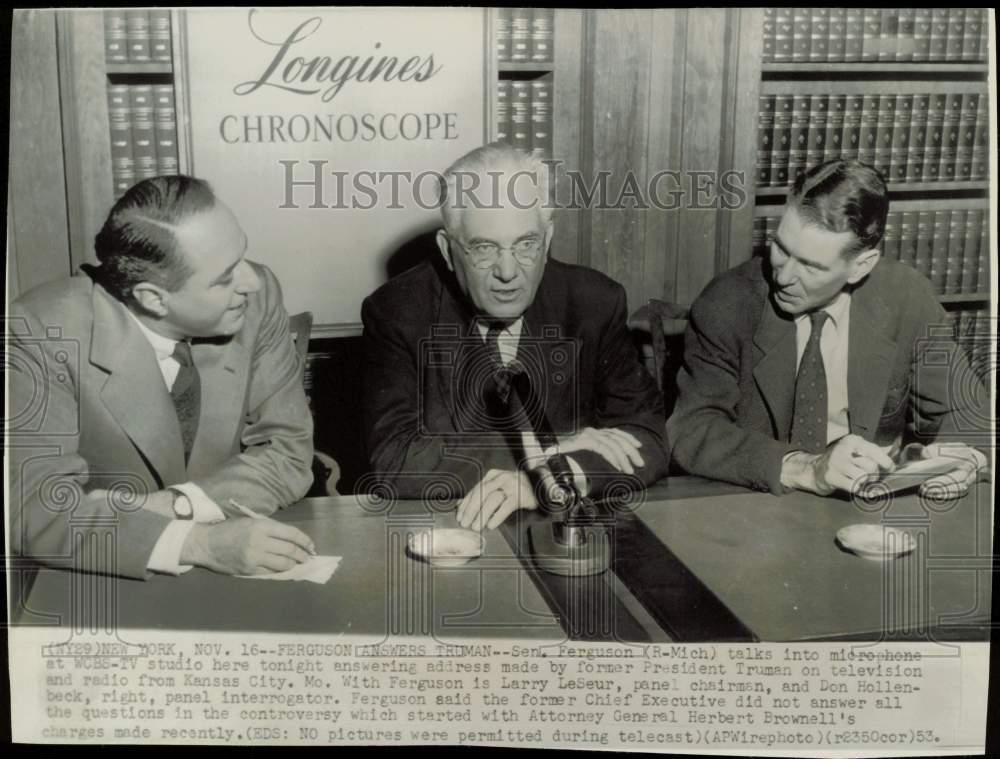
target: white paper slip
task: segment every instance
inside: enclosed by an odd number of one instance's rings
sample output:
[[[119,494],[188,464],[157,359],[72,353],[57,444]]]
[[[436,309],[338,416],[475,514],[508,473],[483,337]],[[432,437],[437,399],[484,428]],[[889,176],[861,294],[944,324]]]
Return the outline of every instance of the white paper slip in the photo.
[[[871,487],[876,488],[881,493],[891,493],[917,486],[931,477],[950,472],[962,461],[954,457],[938,456],[938,457],[909,462],[888,473],[882,477],[870,483]]]
[[[249,579],[299,581],[307,581],[319,584],[327,583],[338,567],[342,557],[336,556],[312,556],[310,560],[285,571],[265,574],[249,575],[239,575],[238,577]]]

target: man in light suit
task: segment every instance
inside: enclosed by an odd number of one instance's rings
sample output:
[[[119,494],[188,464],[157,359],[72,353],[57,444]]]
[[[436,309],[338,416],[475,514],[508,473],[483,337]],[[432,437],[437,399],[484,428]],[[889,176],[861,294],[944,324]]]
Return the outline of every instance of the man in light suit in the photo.
[[[578,489],[594,497],[625,487],[641,487],[666,474],[661,397],[628,336],[625,289],[600,272],[547,258],[554,229],[548,197],[548,169],[540,161],[508,146],[488,145],[463,156],[444,173],[443,228],[437,234],[438,255],[391,280],[366,299],[362,308],[366,357],[364,425],[369,454],[377,480],[403,497],[461,497],[457,515],[461,525],[495,528],[516,509],[535,509],[538,503],[521,455],[507,443],[504,409],[491,404],[495,378],[517,365],[534,389],[535,411],[547,419],[558,441],[546,454],[562,453],[573,471]]]
[[[278,283],[269,270],[246,259],[247,239],[234,216],[203,181],[182,175],[145,180],[131,188],[114,206],[95,242],[100,267],[87,267],[88,274],[41,285],[12,304],[7,322],[11,410],[8,426],[10,537],[14,552],[44,563],[144,579],[152,571],[177,574],[193,564],[236,575],[284,570],[308,559],[313,542],[299,530],[264,517],[302,497],[311,483],[312,424]],[[98,536],[114,533],[113,551]]]
[[[986,444],[990,422],[987,393],[948,331],[946,316],[928,282],[910,267],[881,258],[879,249],[889,208],[884,179],[868,165],[836,160],[810,170],[792,187],[768,260],[754,259],[715,278],[693,304],[678,381],[679,397],[666,429],[673,459],[688,472],[779,494],[790,488],[825,494],[852,490],[859,481],[895,466],[890,453],[909,441],[926,444],[922,455],[952,457],[954,470],[922,485],[944,497],[963,494],[986,463],[984,455],[968,444]]]

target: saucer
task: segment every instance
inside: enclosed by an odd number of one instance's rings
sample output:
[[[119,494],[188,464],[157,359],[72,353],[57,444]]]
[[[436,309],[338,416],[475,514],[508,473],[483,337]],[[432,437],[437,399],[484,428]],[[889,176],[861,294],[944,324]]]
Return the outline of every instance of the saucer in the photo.
[[[899,529],[876,524],[853,524],[838,530],[836,537],[842,547],[866,559],[882,561],[899,557],[913,551],[916,546],[916,540],[908,533]]]
[[[483,538],[480,533],[470,530],[453,528],[427,530],[412,534],[408,537],[408,550],[415,556],[435,566],[448,567],[459,566],[481,555],[483,550]]]

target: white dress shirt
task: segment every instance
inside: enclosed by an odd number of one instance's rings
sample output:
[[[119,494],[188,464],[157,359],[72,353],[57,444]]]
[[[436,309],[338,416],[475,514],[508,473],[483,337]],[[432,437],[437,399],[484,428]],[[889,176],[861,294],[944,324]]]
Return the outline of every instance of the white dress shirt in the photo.
[[[850,433],[847,377],[848,371],[849,324],[851,296],[848,292],[842,292],[823,309],[830,317],[825,321],[820,339],[820,350],[823,360],[827,384],[828,417],[827,432],[827,445]],[[800,362],[812,329],[809,314],[801,314],[795,318],[797,355],[797,367]]]
[[[192,481],[169,486],[179,492],[178,498],[187,498],[191,505],[193,516],[191,520],[174,520],[163,532],[154,547],[147,564],[147,570],[176,575],[191,569],[189,565],[180,565],[180,556],[183,544],[196,522],[208,523],[224,521],[225,513]],[[171,390],[180,370],[180,364],[173,356],[177,341],[158,334],[151,330],[129,310],[130,315],[149,342],[153,349],[168,392]]]

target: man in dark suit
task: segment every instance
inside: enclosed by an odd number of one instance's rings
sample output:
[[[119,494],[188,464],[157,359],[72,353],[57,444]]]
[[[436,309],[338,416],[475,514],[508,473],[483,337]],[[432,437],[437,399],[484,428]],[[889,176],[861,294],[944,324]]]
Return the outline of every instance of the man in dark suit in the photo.
[[[924,443],[923,456],[946,455],[954,459],[954,471],[923,484],[941,494],[957,495],[965,491],[986,462],[984,455],[965,443],[986,443],[990,421],[986,391],[948,331],[946,317],[927,281],[910,267],[881,258],[879,249],[889,205],[883,177],[865,164],[836,160],[810,170],[793,186],[767,260],[754,259],[719,276],[708,285],[692,307],[682,367],[678,376],[679,400],[666,428],[673,459],[691,473],[778,493],[794,487],[826,495],[835,490],[851,491],[858,481],[894,466],[891,454],[908,441]]]
[[[525,458],[509,445],[506,406],[495,404],[496,391],[508,398],[509,388],[497,388],[498,369],[515,367],[527,377],[533,393],[528,414],[547,419],[559,442],[543,454],[565,454],[579,489],[596,498],[619,486],[638,487],[665,475],[662,397],[639,361],[626,327],[626,298],[622,287],[596,271],[546,259],[553,233],[546,167],[538,160],[506,146],[489,145],[466,154],[445,173],[442,209],[445,227],[436,234],[440,254],[392,280],[366,299],[362,307],[367,365],[364,420],[367,445],[376,478],[404,497],[463,497],[457,511],[460,524],[496,527],[516,508],[535,508],[538,500],[525,473]]]
[[[100,267],[88,267],[88,275],[53,281],[29,292],[11,306],[8,322],[8,355],[12,414],[9,421],[10,535],[14,551],[42,563],[141,578],[154,571],[176,574],[193,565],[238,574],[283,570],[307,559],[313,542],[299,530],[262,517],[301,498],[311,482],[312,424],[278,283],[269,270],[246,259],[247,239],[235,218],[202,180],[176,175],[146,180],[131,188],[113,208],[95,242]],[[100,536],[114,533],[113,551]]]

